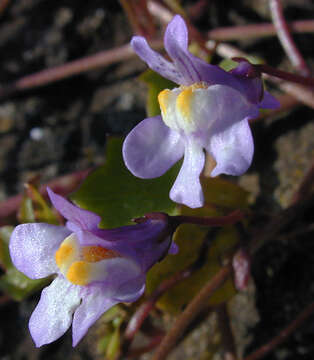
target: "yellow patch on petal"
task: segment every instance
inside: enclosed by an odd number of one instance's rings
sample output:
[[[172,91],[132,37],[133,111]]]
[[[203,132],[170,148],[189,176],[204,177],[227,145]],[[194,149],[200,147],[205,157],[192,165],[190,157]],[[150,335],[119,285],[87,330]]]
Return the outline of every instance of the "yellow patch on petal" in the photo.
[[[82,252],[84,260],[88,262],[97,262],[106,259],[114,258],[119,256],[115,251],[109,250],[104,248],[100,246],[86,246],[82,248]]]
[[[166,90],[161,91],[158,96],[158,101],[163,115],[165,116],[167,112],[167,109],[169,101],[169,96],[171,93],[172,92],[168,89],[164,89]]]
[[[69,281],[74,284],[82,286],[87,285],[90,279],[91,268],[91,264],[87,262],[83,261],[77,261],[72,264],[69,269],[66,276]]]
[[[70,265],[75,259],[78,255],[78,248],[76,240],[76,238],[73,233],[70,236],[65,239],[58,249],[55,254],[55,259],[58,266],[61,270],[66,267]]]
[[[191,105],[193,98],[193,92],[197,89],[206,89],[208,86],[204,83],[196,83],[192,85],[187,87],[188,86],[182,86],[181,88],[183,89],[176,99],[176,107],[177,109],[181,114],[185,121],[190,122],[191,120]]]

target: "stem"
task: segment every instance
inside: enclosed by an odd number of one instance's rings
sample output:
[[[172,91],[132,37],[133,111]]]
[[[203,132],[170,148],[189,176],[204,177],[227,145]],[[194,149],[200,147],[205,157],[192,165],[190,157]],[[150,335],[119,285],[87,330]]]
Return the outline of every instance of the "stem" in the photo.
[[[169,353],[173,348],[180,337],[191,322],[208,304],[208,300],[217,289],[222,286],[232,272],[232,268],[230,264],[223,266],[220,270],[201,290],[193,299],[187,306],[180,316],[176,320],[173,326],[163,339],[159,347],[153,357],[153,360],[164,360]]]
[[[217,41],[226,41],[243,39],[271,37],[277,34],[276,29],[274,25],[270,23],[262,23],[260,24],[254,24],[239,26],[222,27],[211,30],[207,33],[209,39]],[[295,33],[309,33],[314,32],[314,20],[304,20],[300,21],[289,22],[288,25],[290,30]]]
[[[288,93],[297,99],[302,103],[314,109],[314,90],[304,86],[302,86],[292,83],[285,82],[274,77],[266,74],[265,73],[264,78],[279,86],[283,91]],[[207,47],[211,48],[216,45],[216,51],[220,56],[229,58],[238,57],[246,57],[249,55],[234,46],[225,43],[221,43],[217,45],[212,41],[207,41]]]
[[[138,331],[149,314],[154,307],[159,298],[167,291],[171,289],[181,281],[191,276],[195,268],[193,265],[185,269],[178,272],[168,279],[162,282],[158,287],[151,295],[148,300],[147,300],[142,304],[140,306],[133,315],[129,322],[125,331],[125,338],[130,342],[132,341],[135,335]]]
[[[220,329],[220,331],[222,335],[223,351],[224,352],[223,357],[224,360],[236,360],[236,349],[235,342],[232,330],[230,324],[230,320],[226,303],[223,303],[222,305],[218,307],[217,312],[218,318],[218,322]]]
[[[270,7],[273,23],[275,27],[280,41],[286,53],[294,67],[304,76],[310,75],[310,71],[305,62],[302,55],[298,49],[291,35],[287,24],[283,14],[283,10],[281,0],[269,0]]]
[[[30,89],[42,86],[92,70],[104,67],[114,63],[129,59],[136,55],[130,45],[127,44],[117,48],[100,52],[94,55],[82,58],[65,64],[60,66],[47,69],[41,71],[21,78],[14,82],[3,87],[0,91],[0,98],[5,98],[13,94],[15,94],[24,90]],[[162,41],[151,42],[151,46],[156,49],[159,49],[163,47]]]
[[[314,313],[314,302],[309,305],[298,315],[296,319],[292,322],[276,336],[272,340],[255,351],[251,354],[244,358],[244,360],[255,360],[259,359],[263,357],[271,351],[277,346],[286,340],[288,336],[289,336],[310,316]]]
[[[302,85],[314,87],[314,78],[306,77],[288,72],[274,68],[266,64],[262,64],[260,65],[256,65],[254,66],[262,72],[272,76],[291,82],[297,83]]]

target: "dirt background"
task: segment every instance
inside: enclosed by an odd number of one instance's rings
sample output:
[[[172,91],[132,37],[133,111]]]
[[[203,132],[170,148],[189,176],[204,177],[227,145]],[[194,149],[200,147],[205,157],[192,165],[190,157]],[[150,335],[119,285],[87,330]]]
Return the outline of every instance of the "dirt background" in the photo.
[[[145,88],[135,77],[146,67],[137,58],[23,93],[0,102],[0,201],[21,191],[24,182],[39,173],[43,182],[68,173],[104,163],[106,134],[126,134],[134,125],[145,117]],[[130,40],[132,31],[118,2],[113,0],[99,1],[66,0],[62,1],[34,0],[12,0],[0,17],[0,84],[6,84],[28,74],[107,49],[121,46]],[[250,287],[235,299],[231,307],[234,329],[239,348],[247,353],[266,342],[295,317],[314,298],[314,254],[313,231],[291,238],[285,236],[265,246],[254,259]],[[240,184],[250,191],[254,200],[253,207],[262,213],[271,214],[288,205],[293,193],[310,167],[314,157],[314,114],[312,109],[300,106],[283,116],[260,121],[253,126],[256,149],[253,165],[247,174],[239,179]],[[72,349],[70,332],[55,343],[35,350],[27,328],[29,316],[38,300],[38,294],[21,303],[11,302],[0,306],[0,360],[90,359],[102,358],[94,349],[95,328],[76,349]],[[195,26],[202,31],[217,27],[270,21],[267,1],[221,1],[210,1],[201,16],[194,19]],[[314,321],[312,317],[286,343],[264,359],[270,360],[314,359]],[[264,57],[270,65],[288,67],[288,63],[276,37],[264,39],[234,42],[244,50]],[[173,358],[199,359],[208,342],[208,329],[213,320],[209,318],[197,331],[193,332],[173,354]],[[286,1],[285,14],[288,20],[314,18],[314,4],[310,1]],[[294,36],[308,63],[313,65],[314,35],[307,34]],[[193,1],[183,1],[185,8],[193,5]]]

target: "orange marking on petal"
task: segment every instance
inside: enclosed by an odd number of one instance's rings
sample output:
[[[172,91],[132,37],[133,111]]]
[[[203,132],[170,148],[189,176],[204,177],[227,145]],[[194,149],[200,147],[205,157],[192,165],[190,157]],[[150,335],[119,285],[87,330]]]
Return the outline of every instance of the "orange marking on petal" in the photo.
[[[115,251],[109,250],[104,248],[100,246],[86,246],[82,248],[82,252],[84,260],[88,262],[97,262],[106,259],[114,258],[119,256]]]

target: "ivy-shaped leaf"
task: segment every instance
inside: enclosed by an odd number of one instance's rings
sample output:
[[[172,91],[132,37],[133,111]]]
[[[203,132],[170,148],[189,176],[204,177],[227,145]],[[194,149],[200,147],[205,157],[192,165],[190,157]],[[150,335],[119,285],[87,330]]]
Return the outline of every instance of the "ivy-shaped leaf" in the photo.
[[[89,175],[81,186],[71,197],[74,202],[79,206],[94,212],[100,215],[102,219],[101,226],[111,228],[125,225],[131,223],[131,219],[142,216],[147,213],[156,211],[171,214],[176,214],[176,204],[169,199],[169,191],[177,175],[180,165],[180,163],[172,167],[169,171],[159,178],[153,179],[140,179],[132,175],[125,166],[122,157],[122,138],[109,138],[107,144],[106,159],[105,164]]]

